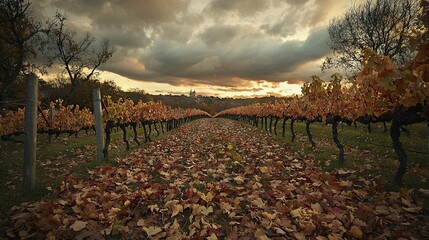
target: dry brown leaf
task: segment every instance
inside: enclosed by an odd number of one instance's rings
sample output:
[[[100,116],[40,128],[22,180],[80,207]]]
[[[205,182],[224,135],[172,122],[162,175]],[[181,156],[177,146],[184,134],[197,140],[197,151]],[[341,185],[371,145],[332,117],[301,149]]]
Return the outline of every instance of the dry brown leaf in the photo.
[[[145,225],[145,220],[143,219],[139,219],[137,222],[137,226],[144,227]]]
[[[230,203],[226,202],[220,202],[220,206],[222,210],[223,210],[228,214],[230,214],[232,209],[233,209],[232,205]]]
[[[346,232],[347,235],[360,239],[361,239],[361,238],[363,234],[359,227],[355,226],[352,226],[351,229]]]
[[[78,220],[74,222],[70,227],[72,229],[77,232],[85,228],[87,224],[87,222]]]
[[[301,232],[295,232],[293,233],[295,238],[298,240],[305,240],[306,239],[304,234]]]
[[[254,237],[259,240],[269,240],[269,239],[266,234],[265,231],[265,230],[259,228],[259,229],[256,230],[254,234]]]
[[[252,201],[252,205],[253,204],[259,208],[263,208],[262,209],[265,207],[265,203],[263,202],[261,198],[256,198],[256,199]]]
[[[147,236],[154,236],[160,233],[161,231],[162,233],[162,229],[159,227],[155,226],[152,226],[148,227],[143,227],[144,231],[149,235]]]
[[[323,213],[323,209],[319,203],[314,203],[316,204],[311,204],[311,206],[312,210],[313,210],[318,213]]]
[[[205,239],[210,240],[217,240],[218,239],[216,235],[213,233],[208,237]]]

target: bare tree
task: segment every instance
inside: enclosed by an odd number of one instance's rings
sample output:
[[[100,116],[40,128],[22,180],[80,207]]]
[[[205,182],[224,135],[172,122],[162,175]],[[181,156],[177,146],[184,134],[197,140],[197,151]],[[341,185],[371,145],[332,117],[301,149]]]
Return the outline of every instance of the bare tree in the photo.
[[[0,0],[0,102],[5,100],[12,85],[17,82],[20,77],[31,69],[32,65],[30,60],[36,56],[35,41],[39,32],[45,31],[42,28],[42,24],[33,18],[30,8],[32,2],[21,0]]]
[[[331,68],[341,68],[349,72],[355,72],[361,69],[362,50],[366,49],[370,49],[379,54],[390,57],[396,63],[401,65],[412,59],[415,54],[414,49],[410,46],[409,41],[410,37],[415,34],[415,31],[421,27],[421,22],[418,18],[419,14],[419,0],[368,0],[361,5],[354,5],[341,17],[332,19],[328,27],[331,42],[327,43],[333,52],[333,56],[326,58],[322,66],[322,71]]]
[[[105,39],[102,44],[100,49],[97,51],[93,46],[95,39],[92,35],[88,33],[81,39],[77,41],[77,33],[66,28],[66,24],[67,18],[63,15],[57,13],[56,18],[56,26],[52,32],[53,48],[55,53],[52,58],[53,62],[58,61],[64,68],[64,72],[70,81],[70,89],[69,93],[65,98],[66,102],[75,91],[81,81],[87,81],[97,74],[97,68],[106,63],[113,55],[113,50],[108,39]]]

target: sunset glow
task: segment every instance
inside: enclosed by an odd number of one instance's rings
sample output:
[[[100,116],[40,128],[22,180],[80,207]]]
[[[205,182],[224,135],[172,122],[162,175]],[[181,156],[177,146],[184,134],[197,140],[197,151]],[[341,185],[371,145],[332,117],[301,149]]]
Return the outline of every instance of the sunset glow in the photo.
[[[115,49],[114,57],[101,67],[101,80],[112,80],[123,89],[140,88],[151,94],[187,94],[191,88],[196,90],[197,94],[224,97],[247,97],[273,95],[278,96],[298,94],[302,83],[311,79],[312,74],[328,79],[331,73],[322,73],[319,68],[325,57],[329,55],[327,25],[330,19],[343,13],[354,2],[344,0],[340,1],[326,0],[321,1],[311,0],[300,1],[292,0],[281,1],[273,0],[238,1],[222,0],[137,0],[115,1],[77,1],[43,0],[34,3],[37,13],[47,18],[52,17],[57,9],[68,16],[73,29],[79,33],[91,32],[98,41],[108,38]]]

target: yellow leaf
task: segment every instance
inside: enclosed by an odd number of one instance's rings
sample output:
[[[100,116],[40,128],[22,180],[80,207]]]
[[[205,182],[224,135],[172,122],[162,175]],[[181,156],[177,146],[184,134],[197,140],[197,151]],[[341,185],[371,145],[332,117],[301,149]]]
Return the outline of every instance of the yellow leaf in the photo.
[[[236,176],[238,177],[234,177],[233,179],[237,184],[241,184],[244,183],[244,178],[241,176]]]
[[[139,219],[137,223],[138,224],[136,225],[141,227],[145,226],[145,220],[143,219]]]
[[[171,218],[172,217],[173,217],[182,212],[183,212],[183,206],[180,204],[175,204],[177,205],[173,205],[172,212]]]
[[[240,161],[244,159],[238,154],[234,154],[236,155],[233,155],[232,159],[235,161]]]
[[[262,214],[265,218],[270,219],[272,219],[273,218],[271,214],[267,212],[264,211]]]
[[[78,213],[78,214],[82,212],[82,211],[79,206],[80,205],[74,205],[72,208],[73,212]]]
[[[213,207],[211,206],[207,208],[204,206],[199,206],[198,208],[198,212],[201,213],[206,216],[213,212]]]
[[[207,202],[211,202],[214,196],[212,192],[208,192],[207,195],[202,194],[201,197],[203,200]]]
[[[265,174],[269,172],[269,168],[265,166],[261,167],[259,167],[259,168],[262,174],[263,173]]]
[[[293,216],[291,217],[297,218],[301,218],[302,216],[302,212],[303,212],[302,208],[298,208],[293,210],[289,213]]]
[[[227,213],[229,214],[233,208],[231,204],[227,202],[220,202],[220,206],[222,210],[223,210]]]
[[[241,198],[240,197],[236,197],[234,200],[234,207],[237,208],[239,206],[241,202]]]
[[[218,239],[216,235],[213,233],[208,237],[205,239],[210,240],[217,240]]]
[[[227,146],[228,151],[229,150],[233,150],[234,148],[234,146],[230,144],[230,145]]]
[[[162,230],[160,227],[153,226],[149,226],[151,227],[146,228],[148,227],[143,227],[144,231],[150,236],[154,236],[163,231]]]
[[[278,227],[274,227],[273,229],[274,229],[276,233],[281,235],[285,235],[287,233],[285,231]]]
[[[348,181],[340,181],[340,183],[339,184],[343,187],[350,187],[354,184],[352,182],[347,180]]]
[[[85,228],[87,224],[87,222],[76,220],[78,221],[76,221],[71,225],[71,229],[72,229],[77,232]]]
[[[56,239],[55,235],[51,235],[46,239],[49,240],[56,240]]]

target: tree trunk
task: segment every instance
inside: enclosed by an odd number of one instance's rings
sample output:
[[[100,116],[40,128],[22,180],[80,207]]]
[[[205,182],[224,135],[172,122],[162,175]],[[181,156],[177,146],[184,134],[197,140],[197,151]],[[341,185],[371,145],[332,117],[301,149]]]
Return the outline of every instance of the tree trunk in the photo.
[[[268,117],[264,117],[265,119],[265,132],[268,132]]]
[[[108,161],[108,148],[110,144],[111,140],[111,135],[110,137],[112,126],[113,128],[114,124],[112,121],[107,121],[105,132],[106,134],[106,138],[103,151],[104,159],[104,161]]]
[[[146,127],[145,125],[146,125],[144,121],[141,121],[143,130],[144,132],[145,142],[148,142],[148,139]]]
[[[274,127],[274,133],[277,137],[277,124],[279,119],[278,118],[278,117],[275,118]]]
[[[137,125],[136,123],[131,123],[132,128],[133,130],[134,136],[133,140],[137,143],[138,146],[140,146],[140,144],[138,140]]]
[[[334,120],[332,124],[332,128],[333,140],[334,142],[337,146],[339,150],[338,160],[340,165],[343,165],[345,160],[344,159],[344,147],[341,143],[338,138],[338,121]]]
[[[401,123],[395,118],[393,118],[390,130],[390,133],[394,150],[400,163],[394,180],[395,185],[400,185],[401,183],[402,178],[406,171],[407,160],[407,156],[405,151],[400,140],[400,129]]]
[[[164,125],[162,120],[160,123],[162,133],[164,134],[165,133],[164,129]]]
[[[158,130],[155,122],[153,123],[154,125],[154,127],[158,137],[160,134],[159,130]]]
[[[269,127],[269,131],[272,135],[272,128],[273,120],[273,116],[270,117]]]
[[[148,135],[148,139],[150,143],[152,141],[151,138],[152,129],[150,121],[148,124],[148,130],[149,128]]]
[[[372,133],[371,127],[371,123],[369,122],[368,121],[367,127],[368,133]]]
[[[282,137],[285,137],[285,129],[287,120],[286,116],[283,120],[282,127]]]
[[[290,125],[291,135],[291,141],[294,142],[295,138],[294,125],[295,119],[292,118],[291,121]]]
[[[127,132],[125,124],[120,124],[120,127],[123,132],[123,140],[126,145],[126,151],[129,151],[130,150],[129,141],[127,139]]]
[[[311,121],[307,120],[306,123],[306,130],[308,137],[310,144],[311,142],[312,148],[315,148],[316,147],[316,143],[314,142],[313,137],[311,133],[310,128]]]

